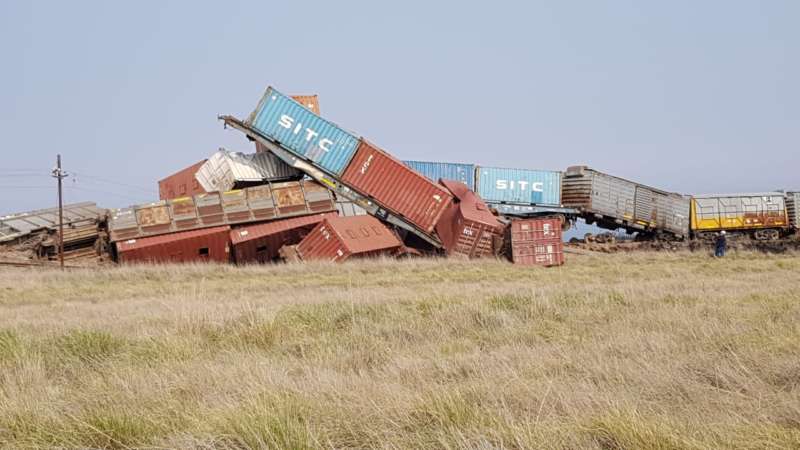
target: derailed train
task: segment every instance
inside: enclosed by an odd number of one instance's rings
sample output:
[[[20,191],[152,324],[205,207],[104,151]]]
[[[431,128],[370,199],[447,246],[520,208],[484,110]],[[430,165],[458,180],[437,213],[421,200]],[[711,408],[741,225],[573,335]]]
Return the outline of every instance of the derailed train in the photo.
[[[777,192],[703,195],[685,195],[665,191],[597,171],[585,166],[571,166],[564,172],[518,169],[487,168],[470,164],[438,163],[415,161],[403,162],[431,179],[456,177],[471,187],[502,215],[523,216],[547,214],[559,214],[569,219],[582,218],[589,224],[613,230],[622,228],[643,238],[674,239],[702,239],[714,236],[720,231],[744,235],[760,240],[775,240],[797,232],[800,227],[800,192]]]

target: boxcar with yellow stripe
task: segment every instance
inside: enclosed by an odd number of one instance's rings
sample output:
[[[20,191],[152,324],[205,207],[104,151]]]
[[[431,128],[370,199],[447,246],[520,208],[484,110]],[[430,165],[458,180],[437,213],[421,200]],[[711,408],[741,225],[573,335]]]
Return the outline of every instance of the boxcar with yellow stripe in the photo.
[[[790,230],[785,199],[785,195],[780,192],[767,192],[765,193],[698,195],[692,197],[690,214],[691,228],[695,237],[703,237],[724,230],[730,232],[750,235],[757,239],[764,240],[777,239]]]

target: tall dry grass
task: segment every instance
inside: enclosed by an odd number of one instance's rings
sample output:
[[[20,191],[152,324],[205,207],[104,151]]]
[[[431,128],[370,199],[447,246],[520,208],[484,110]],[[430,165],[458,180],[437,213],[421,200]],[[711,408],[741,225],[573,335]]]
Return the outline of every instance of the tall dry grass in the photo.
[[[800,257],[741,254],[722,260],[684,253],[576,256],[560,269],[522,268],[499,262],[407,261],[368,261],[342,265],[311,264],[264,267],[191,266],[131,267],[67,272],[0,270],[0,444],[5,448],[570,448],[603,449],[800,448]]]

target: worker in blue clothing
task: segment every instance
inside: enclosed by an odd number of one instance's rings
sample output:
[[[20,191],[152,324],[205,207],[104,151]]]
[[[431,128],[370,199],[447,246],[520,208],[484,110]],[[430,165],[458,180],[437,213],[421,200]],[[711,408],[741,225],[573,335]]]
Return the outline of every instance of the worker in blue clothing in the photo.
[[[722,230],[717,237],[715,245],[715,257],[724,257],[727,249],[727,244],[726,231]]]

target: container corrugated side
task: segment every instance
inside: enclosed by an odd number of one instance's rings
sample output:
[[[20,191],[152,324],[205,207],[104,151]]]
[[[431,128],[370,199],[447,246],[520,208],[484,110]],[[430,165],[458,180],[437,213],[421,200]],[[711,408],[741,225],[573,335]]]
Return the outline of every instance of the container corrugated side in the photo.
[[[432,233],[438,220],[451,203],[453,197],[447,190],[404,165],[404,164],[376,146],[363,139],[355,155],[342,176],[342,181],[355,190],[373,199],[380,205],[404,218],[426,233]]]
[[[318,224],[327,217],[336,217],[336,213],[324,213],[273,221],[265,223],[238,226],[230,231],[231,242],[233,247],[234,260],[237,264],[256,263],[264,263],[272,261],[278,257],[280,248],[286,245],[296,245]]]
[[[291,95],[290,97],[294,100],[314,113],[320,116],[320,109],[319,104],[318,95]]]
[[[485,167],[480,166],[476,167],[476,192],[484,201],[492,203],[527,204],[561,206],[561,172],[555,171],[521,169],[509,168]]]
[[[471,164],[440,162],[434,162],[416,161],[404,160],[404,164],[434,182],[438,182],[441,179],[458,181],[465,184],[470,190],[474,190],[475,182],[475,165]]]
[[[485,203],[462,183],[450,180],[443,180],[439,182],[458,198],[444,213],[435,228],[447,255],[474,258],[493,256],[498,249],[496,244],[503,236],[505,227],[490,211]]]
[[[322,260],[338,262],[342,262],[354,256],[374,256],[394,252],[401,248],[402,244],[396,235],[380,221],[371,216],[355,216],[352,217],[327,218],[313,229],[300,243],[296,249],[300,258],[306,261],[311,260]]]
[[[205,229],[188,231],[122,241],[116,243],[118,258],[120,262],[207,262],[211,261],[222,262],[229,262],[229,226],[224,226]]]
[[[789,192],[787,195],[787,201],[786,199],[787,208],[790,224],[796,230],[800,229],[800,192]]]
[[[168,200],[176,198],[201,194],[206,192],[195,177],[196,172],[208,161],[204,159],[163,179],[158,182],[159,190],[159,200]]]
[[[267,181],[277,181],[302,178],[302,172],[286,164],[276,156],[269,152],[265,153],[244,154],[221,149],[216,152],[200,167],[195,176],[200,185],[208,192],[217,191],[227,191]]]
[[[358,147],[358,138],[335,124],[316,115],[294,100],[269,87],[254,112],[250,114],[245,123],[267,138],[278,143],[298,156],[313,162],[320,168],[337,176],[342,173]]]
[[[562,224],[560,218],[535,218],[533,219],[520,219],[512,220],[510,227],[510,235],[513,263],[521,265],[538,265],[547,266],[560,265],[564,263],[564,258],[562,232]]]

